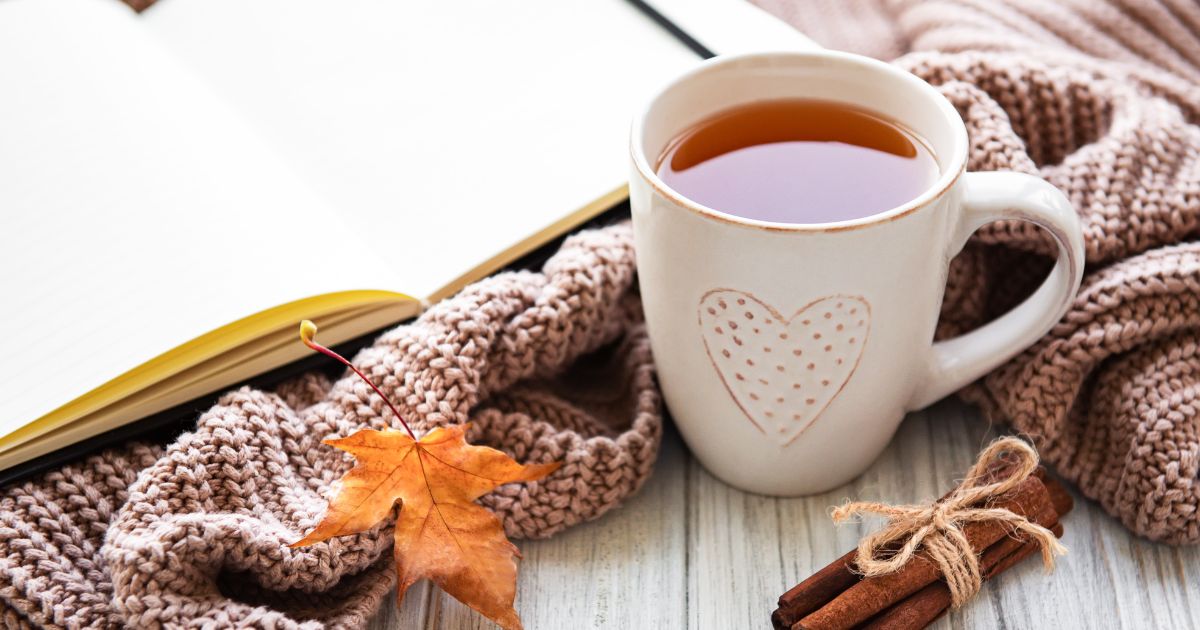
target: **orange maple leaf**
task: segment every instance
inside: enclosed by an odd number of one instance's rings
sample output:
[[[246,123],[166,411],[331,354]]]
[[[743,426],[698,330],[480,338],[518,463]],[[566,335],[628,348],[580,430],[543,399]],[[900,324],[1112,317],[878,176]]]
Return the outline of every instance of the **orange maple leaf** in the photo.
[[[505,483],[539,480],[557,469],[562,463],[522,465],[498,450],[466,443],[465,436],[468,424],[437,428],[417,440],[410,431],[364,429],[345,437],[323,441],[356,457],[356,464],[339,482],[320,523],[303,538],[289,546],[293,548],[367,530],[388,517],[397,501],[402,505],[396,522],[394,554],[398,576],[398,605],[411,585],[426,577],[460,601],[509,630],[522,628],[513,604],[515,598],[518,550],[505,536],[499,518],[474,501]],[[302,337],[309,346],[332,356],[338,356],[311,340],[316,328],[302,327]]]

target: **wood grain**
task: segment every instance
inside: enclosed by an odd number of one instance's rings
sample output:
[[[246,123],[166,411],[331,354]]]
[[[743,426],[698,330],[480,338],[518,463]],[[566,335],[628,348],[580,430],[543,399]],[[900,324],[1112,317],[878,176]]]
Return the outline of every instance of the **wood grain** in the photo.
[[[669,432],[657,471],[642,493],[617,512],[546,541],[524,541],[517,608],[527,628],[699,629],[767,628],[777,595],[854,546],[861,535],[879,522],[833,526],[828,517],[829,508],[851,497],[913,503],[939,496],[969,467],[980,448],[1001,432],[982,421],[974,410],[953,400],[909,416],[882,457],[859,479],[830,493],[797,499],[777,499],[740,492],[714,479],[690,456],[675,433]],[[1038,562],[1025,562],[988,583],[975,601],[939,621],[934,628],[1006,629],[1011,628],[1200,628],[1200,548],[1174,548],[1134,538],[1096,505],[1076,495],[1076,509],[1066,518],[1064,542],[1071,550],[1053,574],[1044,575]],[[399,613],[389,604],[373,619],[371,630],[489,628],[495,627],[433,587],[415,586]]]

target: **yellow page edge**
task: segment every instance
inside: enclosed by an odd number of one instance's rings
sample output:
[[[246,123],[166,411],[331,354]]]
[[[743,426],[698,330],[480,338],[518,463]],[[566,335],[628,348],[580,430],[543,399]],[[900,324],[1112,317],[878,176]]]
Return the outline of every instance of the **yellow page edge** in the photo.
[[[623,184],[504,250],[459,276],[427,298],[430,303],[435,303],[456,293],[471,283],[491,275],[505,265],[514,261],[543,245],[552,238],[563,235],[570,229],[607,211],[628,198],[628,184]]]
[[[195,398],[193,394],[177,395],[198,383],[221,382],[210,375],[207,379],[191,380],[189,386],[177,386],[165,393],[158,391],[160,383],[170,383],[197,368],[193,367],[184,370],[171,377],[155,383],[107,407],[101,408],[72,420],[53,430],[36,436],[24,442],[12,444],[0,450],[0,471],[10,467],[129,423]],[[358,313],[361,319],[363,312],[387,312],[387,308],[373,308],[369,305],[322,316],[322,331],[338,324],[338,318],[348,319],[340,313]],[[128,409],[130,402],[136,410],[128,421],[113,423],[111,415],[114,408]],[[282,346],[241,358],[239,365],[252,364],[280,351]],[[196,391],[211,393],[227,389],[231,383],[210,387],[201,385]],[[209,361],[197,364],[201,369],[225,358],[228,353],[221,353]],[[238,377],[238,382],[272,368],[250,370],[249,374]],[[397,305],[411,304],[417,306],[417,302],[396,302]],[[290,338],[296,335],[289,327],[286,334]],[[389,318],[388,322],[400,321],[403,317]],[[300,346],[299,341],[295,340],[286,345]],[[357,332],[348,336],[352,339],[362,333]],[[240,347],[244,349],[256,345],[251,343]],[[281,335],[268,335],[272,338]]]
[[[113,403],[149,385],[216,356],[228,349],[253,341],[265,332],[281,328],[289,324],[298,325],[302,318],[314,319],[345,308],[383,302],[418,301],[408,295],[383,290],[355,290],[324,294],[292,301],[242,318],[206,333],[168,351],[112,379],[39,418],[0,438],[0,451],[55,430],[77,418]]]

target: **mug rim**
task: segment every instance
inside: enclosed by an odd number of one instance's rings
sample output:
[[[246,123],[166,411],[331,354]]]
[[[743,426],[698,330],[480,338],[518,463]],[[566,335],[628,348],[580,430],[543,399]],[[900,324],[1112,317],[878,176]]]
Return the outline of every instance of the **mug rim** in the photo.
[[[657,191],[675,204],[703,217],[727,223],[779,232],[828,232],[856,229],[894,221],[930,204],[950,190],[965,170],[968,142],[965,123],[952,104],[929,83],[910,73],[887,63],[868,57],[851,53],[823,49],[807,51],[771,51],[724,55],[708,59],[669,81],[655,92],[636,113],[631,126],[629,150],[632,160],[640,176]],[[719,67],[741,63],[747,60],[817,58],[829,59],[854,67],[859,71],[888,73],[931,99],[951,126],[953,148],[942,173],[923,193],[905,203],[884,211],[848,220],[819,223],[792,223],[767,221],[748,218],[715,209],[689,199],[666,184],[650,165],[643,141],[644,120],[667,92]]]

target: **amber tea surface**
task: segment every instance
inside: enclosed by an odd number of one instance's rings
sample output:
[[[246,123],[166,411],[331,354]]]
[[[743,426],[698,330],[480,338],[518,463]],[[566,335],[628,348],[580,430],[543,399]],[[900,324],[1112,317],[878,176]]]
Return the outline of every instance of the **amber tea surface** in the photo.
[[[722,212],[756,220],[798,224],[818,224],[862,218],[896,208],[918,197],[936,181],[939,171],[935,157],[923,139],[877,114],[838,103],[806,99],[760,101],[723,111],[690,128],[673,140],[658,161],[657,173],[668,186],[693,201]]]

